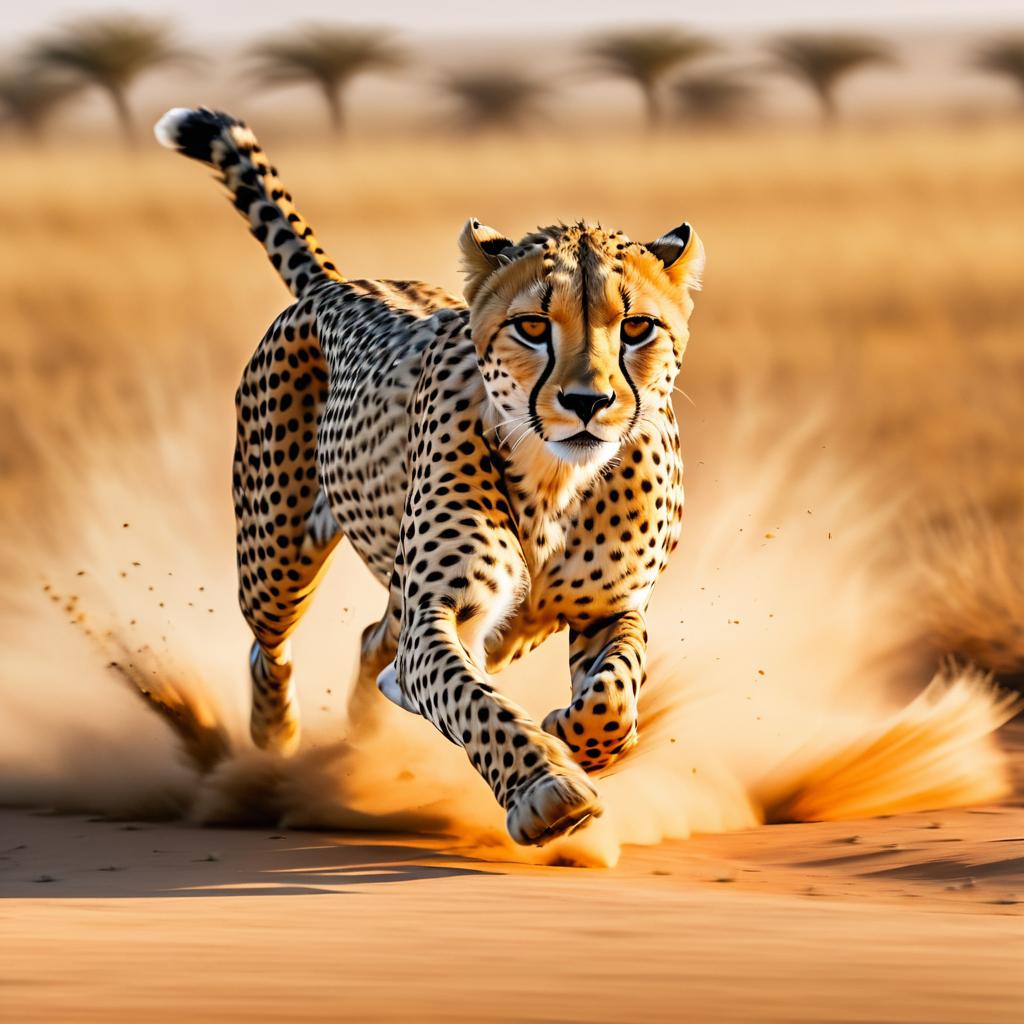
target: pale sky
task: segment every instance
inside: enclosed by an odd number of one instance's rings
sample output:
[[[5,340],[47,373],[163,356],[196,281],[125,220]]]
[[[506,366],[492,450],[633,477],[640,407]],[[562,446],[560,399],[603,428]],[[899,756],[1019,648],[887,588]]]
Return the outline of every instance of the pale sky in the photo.
[[[334,0],[144,0],[2,0],[5,41],[16,45],[20,36],[35,33],[67,19],[110,9],[135,11],[171,17],[189,38],[245,37],[279,26],[305,20],[363,23],[395,27],[411,35],[456,34],[478,35],[497,31],[534,36],[538,31],[583,32],[615,23],[677,23],[695,27],[744,32],[794,27],[895,28],[944,29],[988,23],[1018,24],[1024,21],[1020,0],[706,0],[702,4],[680,0],[524,0],[375,0],[371,3],[345,3]]]

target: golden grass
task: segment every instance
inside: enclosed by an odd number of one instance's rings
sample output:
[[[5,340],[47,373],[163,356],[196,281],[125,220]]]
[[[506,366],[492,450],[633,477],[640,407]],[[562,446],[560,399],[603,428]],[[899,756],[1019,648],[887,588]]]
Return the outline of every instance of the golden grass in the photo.
[[[793,419],[826,409],[835,442],[859,460],[882,463],[914,502],[908,515],[929,527],[952,520],[964,506],[983,510],[991,530],[1019,529],[1024,517],[1024,431],[1020,430],[1024,372],[1024,191],[1024,153],[1016,125],[873,132],[712,135],[653,142],[597,137],[570,142],[519,140],[355,143],[348,149],[267,145],[298,201],[343,270],[353,276],[417,277],[457,288],[455,240],[463,220],[472,214],[514,234],[559,218],[597,218],[643,240],[687,219],[697,227],[708,249],[708,271],[680,384],[696,405],[680,404],[691,457],[734,411],[749,380],[759,381]],[[210,444],[229,446],[231,398],[239,367],[288,296],[205,171],[155,147],[139,156],[91,150],[7,151],[0,212],[6,242],[0,251],[1,366],[6,384],[0,401],[0,498],[10,516],[45,504],[47,480],[36,469],[38,447],[69,441],[82,421],[108,421],[112,430],[160,431],[162,419],[218,395],[219,411],[210,414]],[[946,621],[983,606],[965,592],[985,582],[991,543],[959,546],[956,605],[942,607]]]
[[[1013,521],[997,523],[983,511],[965,511],[915,533],[912,539],[924,593],[923,624],[931,646],[984,666],[1008,680],[1014,676],[1018,685],[1024,684],[1024,520],[1019,516]]]

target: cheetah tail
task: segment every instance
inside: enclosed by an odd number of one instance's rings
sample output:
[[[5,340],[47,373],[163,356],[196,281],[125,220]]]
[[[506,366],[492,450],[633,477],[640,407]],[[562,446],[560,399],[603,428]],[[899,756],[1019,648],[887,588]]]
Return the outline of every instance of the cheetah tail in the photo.
[[[291,196],[281,183],[253,133],[244,123],[228,114],[203,108],[176,108],[167,112],[155,125],[154,134],[162,145],[215,168],[231,195],[234,205],[249,221],[252,234],[262,243],[271,261],[296,298],[301,298],[314,286],[325,280],[344,280],[318,243],[311,229],[293,205]]]

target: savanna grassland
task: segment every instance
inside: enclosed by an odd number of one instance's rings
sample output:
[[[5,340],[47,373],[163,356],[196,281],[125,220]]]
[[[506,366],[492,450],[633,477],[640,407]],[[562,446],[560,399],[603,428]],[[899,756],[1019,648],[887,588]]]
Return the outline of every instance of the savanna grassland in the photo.
[[[269,146],[319,236],[349,275],[423,278],[459,289],[455,241],[460,224],[472,214],[514,235],[551,220],[585,217],[624,227],[635,238],[653,237],[683,218],[695,224],[708,247],[708,272],[680,385],[694,405],[680,404],[690,435],[755,389],[759,401],[793,416],[825,415],[835,441],[909,497],[907,524],[959,524],[935,552],[951,574],[957,602],[940,595],[948,638],[985,660],[970,632],[992,635],[992,668],[1013,672],[1024,642],[1011,626],[1016,572],[994,579],[996,552],[1018,558],[1024,508],[1024,287],[1024,200],[1019,125],[693,135],[687,139],[557,140],[499,136],[486,141],[355,142],[344,148]],[[48,484],[39,475],[36,449],[64,431],[110,419],[112,429],[160,430],[151,406],[156,391],[164,414],[213,392],[227,410],[240,365],[287,297],[215,186],[155,147],[136,154],[98,148],[7,151],[0,211],[6,239],[0,255],[4,388],[1,486],[7,507]],[[981,598],[982,579],[995,590]]]
[[[382,596],[347,551],[310,617],[320,645],[299,650],[300,689],[310,742],[289,765],[247,750],[244,637],[234,604],[228,472],[233,434],[232,397],[242,365],[288,295],[208,174],[153,145],[133,152],[93,144],[4,151],[0,251],[0,503],[3,519],[1,802],[74,813],[50,818],[2,808],[0,975],[18,1020],[567,1020],[1019,1021],[1021,872],[1020,733],[1011,705],[964,662],[1018,685],[1024,665],[1024,156],[1019,123],[989,123],[577,136],[518,135],[317,145],[262,139],[324,246],[349,277],[424,278],[458,290],[456,236],[470,215],[516,236],[553,219],[596,219],[646,240],[687,219],[701,233],[709,258],[677,397],[688,470],[685,538],[656,596],[651,631],[657,654],[636,758],[600,783],[609,808],[585,853],[530,855],[500,839],[501,817],[457,750],[412,717],[390,708],[396,733],[340,750],[343,679]],[[207,787],[176,760],[169,732],[104,670],[111,648],[175,656],[221,696],[220,712],[239,754]],[[518,701],[530,683],[546,703],[565,668],[554,641],[507,683]],[[959,657],[942,685],[914,703],[945,654]],[[187,819],[262,827],[198,830]]]

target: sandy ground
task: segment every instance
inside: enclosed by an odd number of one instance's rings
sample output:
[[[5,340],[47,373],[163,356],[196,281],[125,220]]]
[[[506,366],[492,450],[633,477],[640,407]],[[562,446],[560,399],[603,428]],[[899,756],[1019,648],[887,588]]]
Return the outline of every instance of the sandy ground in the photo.
[[[461,856],[453,839],[197,828],[3,811],[0,815],[0,977],[5,1021],[325,1020],[570,1021],[834,1021],[1009,1022],[1024,1019],[1024,804],[1009,805],[845,822],[785,825],[626,850],[616,869],[594,870],[511,865]],[[1018,723],[1003,732],[1019,763],[1024,753],[1024,731]]]

